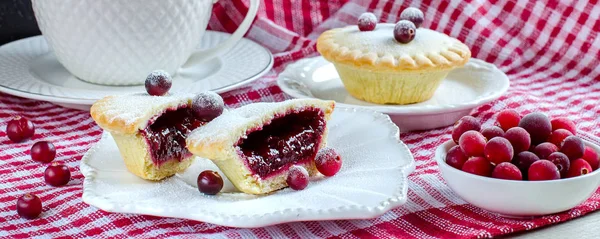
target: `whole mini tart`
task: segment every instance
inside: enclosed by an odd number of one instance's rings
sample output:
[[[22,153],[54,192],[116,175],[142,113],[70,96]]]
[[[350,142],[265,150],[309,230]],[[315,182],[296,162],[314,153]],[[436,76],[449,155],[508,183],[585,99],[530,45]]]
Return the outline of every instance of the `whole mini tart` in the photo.
[[[144,179],[151,180],[159,180],[173,175],[188,168],[192,162],[193,156],[186,147],[185,140],[188,134],[193,130],[207,123],[203,120],[196,117],[192,110],[192,104],[194,96],[190,94],[162,96],[151,96],[147,94],[135,94],[133,95],[111,96],[103,98],[92,105],[90,112],[91,116],[100,127],[111,133],[119,149],[128,171]]]
[[[379,23],[373,31],[360,31],[356,25],[328,30],[317,39],[317,49],[325,59],[333,63],[345,87],[352,96],[367,101],[380,104],[409,104],[425,101],[431,98],[441,82],[453,68],[463,66],[469,60],[471,53],[467,46],[456,39],[432,30],[421,28],[416,29],[414,40],[407,43],[401,43],[395,40],[393,31],[396,24],[386,23]]]

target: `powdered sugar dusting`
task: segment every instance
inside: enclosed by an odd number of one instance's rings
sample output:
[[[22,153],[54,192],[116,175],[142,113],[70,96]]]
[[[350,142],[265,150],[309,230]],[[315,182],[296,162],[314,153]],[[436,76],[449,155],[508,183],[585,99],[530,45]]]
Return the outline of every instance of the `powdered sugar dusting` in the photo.
[[[455,40],[447,35],[428,29],[418,28],[414,39],[410,42],[406,44],[400,44],[394,39],[393,32],[395,24],[387,23],[379,23],[376,29],[372,31],[360,31],[354,26],[345,27],[337,34],[333,37],[335,42],[352,50],[356,50],[374,52],[381,56],[389,54],[398,57],[404,55],[412,56],[421,55],[425,56],[433,54],[438,54],[447,50],[453,45]]]
[[[215,111],[222,110],[224,107],[224,102],[221,96],[211,91],[205,91],[207,92],[202,92],[198,94],[194,97],[193,102],[194,107],[198,106],[200,109],[205,110]]]
[[[171,81],[171,77],[169,73],[163,70],[156,70],[152,72],[151,72],[146,79],[146,81],[148,81],[153,85],[158,85],[160,81],[164,79],[170,82]]]
[[[424,19],[424,15],[422,11],[418,9],[413,7],[410,7],[401,12],[400,18],[402,20],[408,20],[414,23],[417,28],[420,27]]]
[[[319,150],[315,158],[315,160],[326,160],[329,158],[334,158],[340,155],[332,148],[328,146]]]
[[[153,117],[156,112],[162,112],[165,108],[176,107],[183,105],[188,105],[194,95],[192,94],[182,94],[162,96],[151,96],[144,93],[139,94],[116,96],[110,98],[104,102],[104,114],[110,117],[109,122],[119,120],[129,124],[140,123],[139,121]]]
[[[422,19],[424,15],[422,11],[414,7],[410,7],[404,10],[403,10],[400,16],[401,19],[408,19],[416,17],[421,17]]]
[[[377,23],[377,18],[374,14],[369,12],[364,12],[366,13],[361,14],[358,19],[358,24],[364,24]]]

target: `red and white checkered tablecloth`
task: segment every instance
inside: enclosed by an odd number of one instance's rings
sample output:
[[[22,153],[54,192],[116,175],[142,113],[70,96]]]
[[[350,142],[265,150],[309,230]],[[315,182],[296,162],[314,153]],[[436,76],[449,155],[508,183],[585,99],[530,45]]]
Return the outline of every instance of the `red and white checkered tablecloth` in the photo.
[[[446,186],[433,159],[435,147],[448,139],[451,127],[419,132],[402,133],[401,138],[409,146],[417,161],[416,171],[410,176],[410,186],[407,204],[373,220],[358,220],[291,223],[255,229],[237,229],[188,220],[103,212],[82,202],[82,177],[78,165],[82,156],[100,137],[101,131],[86,112],[62,108],[52,104],[0,94],[0,237],[11,238],[38,237],[77,237],[145,238],[182,237],[231,238],[330,237],[353,238],[359,237],[384,238],[460,238],[489,237],[527,230],[561,222],[584,215],[600,208],[600,191],[596,192],[590,199],[568,212],[527,220],[518,220],[502,218],[465,203]],[[422,9],[426,17],[424,27],[443,32],[461,40],[471,48],[474,57],[493,63],[510,76],[511,85],[507,94],[494,102],[478,108],[471,114],[489,125],[493,123],[496,111],[509,107],[521,112],[543,111],[552,116],[566,116],[575,121],[579,129],[592,137],[600,135],[600,36],[600,5],[597,0],[551,1],[510,0],[500,1],[455,0],[413,1],[369,0],[305,1],[263,0],[258,16],[247,36],[269,48],[275,55],[275,68],[267,76],[250,86],[223,94],[227,104],[232,107],[258,101],[279,101],[289,98],[273,83],[276,76],[289,62],[315,54],[315,39],[326,29],[355,23],[358,15],[366,11],[374,12],[382,22],[395,22],[403,9],[411,5]],[[53,141],[58,150],[57,161],[64,161],[73,171],[72,181],[66,186],[57,188],[46,185],[43,180],[44,165],[32,161],[29,156],[29,150],[33,142],[43,139]],[[209,28],[233,33],[247,10],[248,1],[232,0],[220,0],[215,6]],[[37,130],[33,139],[20,144],[10,143],[4,131],[7,121],[14,115],[23,115],[35,123]],[[35,220],[20,219],[15,210],[17,198],[28,191],[39,195],[44,203],[44,210],[40,218]]]

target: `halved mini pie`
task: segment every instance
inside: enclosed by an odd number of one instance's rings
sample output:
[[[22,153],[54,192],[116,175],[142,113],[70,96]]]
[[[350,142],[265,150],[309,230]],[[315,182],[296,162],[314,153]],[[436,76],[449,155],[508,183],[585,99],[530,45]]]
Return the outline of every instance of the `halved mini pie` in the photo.
[[[194,95],[152,96],[145,94],[135,94],[137,95],[110,96],[100,100],[93,104],[90,112],[92,117],[101,128],[110,132],[116,142],[128,170],[139,177],[150,180],[160,180],[186,169],[192,162],[193,155],[186,149],[185,138],[191,131],[205,124],[206,122],[194,116],[192,109],[192,102]]]
[[[335,106],[334,101],[325,101],[313,99],[296,99],[277,103],[257,103],[244,106],[224,113],[209,123],[193,131],[187,138],[187,147],[193,154],[212,160],[228,178],[236,188],[243,192],[253,194],[265,194],[283,188],[287,186],[286,179],[289,166],[298,165],[306,168],[310,176],[317,173],[314,163],[314,159],[319,149],[326,145],[327,122],[330,118]]]

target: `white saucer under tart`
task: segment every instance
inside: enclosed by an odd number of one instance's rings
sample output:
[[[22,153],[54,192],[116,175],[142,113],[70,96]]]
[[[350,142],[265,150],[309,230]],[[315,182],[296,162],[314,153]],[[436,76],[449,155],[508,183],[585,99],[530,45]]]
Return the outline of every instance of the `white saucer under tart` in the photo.
[[[97,100],[109,95],[145,92],[144,86],[107,86],[94,84],[79,80],[68,72],[57,60],[42,35],[23,39],[0,46],[0,92],[27,98],[46,101],[70,108],[86,110]],[[225,92],[249,83],[259,78],[270,70],[273,64],[273,57],[269,51],[253,41],[243,38],[228,52],[216,58],[202,64],[180,69],[179,73],[174,76],[171,92],[195,93],[210,90],[218,93]],[[197,48],[209,48],[229,38],[230,34],[212,31],[207,31]]]
[[[329,131],[327,145],[337,150],[343,159],[342,167],[336,175],[326,178],[320,175],[313,178],[304,190],[297,191],[287,188],[265,195],[254,195],[238,192],[224,176],[224,189],[218,194],[212,197],[199,192],[196,186],[197,176],[206,169],[215,170],[224,175],[209,159],[197,158],[185,172],[159,182],[153,182],[142,179],[128,172],[110,134],[104,133],[101,140],[82,157],[80,168],[85,178],[83,184],[83,202],[109,212],[130,213],[197,220],[220,225],[236,227],[261,227],[276,224],[297,221],[373,218],[405,203],[407,199],[408,181],[407,176],[415,169],[415,162],[407,146],[399,140],[399,130],[386,115],[369,110],[336,107],[328,123]]]
[[[388,114],[394,122],[400,127],[402,131],[423,130],[451,125],[463,116],[468,114],[476,107],[490,102],[497,99],[506,92],[509,86],[509,80],[507,76],[492,64],[473,58],[463,67],[452,70],[443,81],[431,99],[419,103],[404,105],[384,105],[371,103],[357,99],[351,96],[345,88],[333,64],[321,57],[314,57],[300,60],[287,66],[285,70],[278,77],[277,84],[284,92],[296,98],[315,98],[325,100],[335,100],[337,106],[369,109]]]

